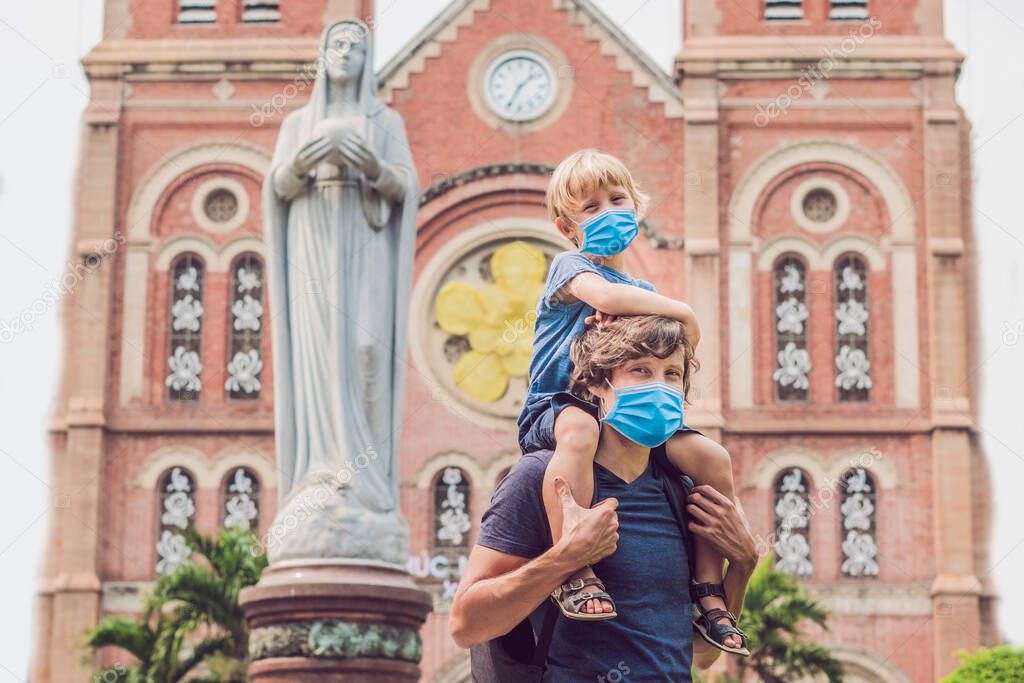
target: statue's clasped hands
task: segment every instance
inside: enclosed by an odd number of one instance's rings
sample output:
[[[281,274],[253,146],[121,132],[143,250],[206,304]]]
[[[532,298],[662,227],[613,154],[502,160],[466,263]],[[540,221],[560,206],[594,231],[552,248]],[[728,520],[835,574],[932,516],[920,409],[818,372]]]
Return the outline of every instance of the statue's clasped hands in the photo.
[[[377,156],[369,147],[361,134],[349,128],[338,125],[323,126],[319,124],[314,132],[315,137],[298,151],[293,162],[294,169],[298,175],[303,176],[309,173],[316,165],[325,160],[335,163],[345,163],[357,169],[371,181],[379,177],[381,169]],[[325,119],[321,124],[329,123],[331,119]]]

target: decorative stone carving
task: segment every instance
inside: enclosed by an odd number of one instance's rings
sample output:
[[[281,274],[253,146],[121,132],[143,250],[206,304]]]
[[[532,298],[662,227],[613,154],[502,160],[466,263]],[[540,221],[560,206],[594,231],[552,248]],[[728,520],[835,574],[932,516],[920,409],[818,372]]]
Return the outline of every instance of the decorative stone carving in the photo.
[[[196,511],[193,495],[193,482],[191,476],[179,467],[174,467],[164,479],[160,499],[160,513],[161,533],[156,546],[157,554],[156,573],[161,574],[170,573],[190,557],[191,551],[180,531],[189,528]]]
[[[223,527],[250,530],[257,526],[258,512],[256,484],[253,478],[245,468],[238,468],[227,486]]]
[[[868,343],[869,313],[867,299],[867,266],[858,254],[845,254],[835,264],[836,329],[835,384],[838,389],[838,399],[842,401],[867,400],[872,384],[868,354]]]
[[[796,467],[779,476],[776,486],[774,507],[776,528],[776,538],[773,546],[776,556],[776,568],[801,577],[811,576],[813,568],[810,557],[811,551],[809,541],[810,509],[806,479],[802,471]]]
[[[237,352],[227,366],[228,376],[224,387],[231,392],[242,392],[248,394],[259,392],[262,386],[259,377],[263,364],[256,349],[251,349],[247,352]]]
[[[461,471],[456,468],[450,467],[445,469],[441,480],[446,487],[446,497],[441,503],[439,514],[439,521],[440,527],[437,532],[437,540],[461,547],[464,543],[464,538],[471,528],[471,523],[467,510],[465,494],[459,490],[459,484],[463,484],[463,477]]]
[[[798,389],[807,390],[809,386],[808,374],[811,367],[809,354],[806,349],[798,348],[793,342],[789,342],[782,351],[777,354],[778,367],[773,374],[773,379],[782,387],[792,386]]]
[[[360,657],[395,659],[416,663],[422,657],[422,642],[417,631],[411,628],[334,619],[327,619],[307,622],[296,622],[256,628],[251,631],[249,639],[249,655],[255,660],[277,657],[300,656],[329,659],[335,658],[342,659]]]
[[[203,301],[203,263],[193,254],[187,253],[178,257],[172,270],[171,283],[171,321],[169,333],[169,345],[171,352],[168,362],[169,373],[164,382],[169,389],[169,397],[174,400],[197,400],[201,387],[200,375],[202,368],[200,356],[202,324],[204,312]]]
[[[248,294],[245,294],[242,299],[236,300],[232,307],[232,313],[234,317],[233,328],[240,331],[244,330],[259,331],[261,327],[261,319],[263,312],[263,308],[261,303]]]
[[[804,400],[808,397],[809,383],[810,359],[807,347],[807,324],[809,313],[806,300],[805,266],[796,256],[788,255],[780,258],[774,265],[775,336],[777,366],[773,373],[777,398],[781,401]]]
[[[164,383],[173,390],[178,391],[183,390],[197,392],[201,389],[200,375],[202,367],[198,353],[194,351],[186,351],[185,346],[177,346],[173,354],[168,360],[169,374]]]
[[[872,381],[869,375],[870,364],[864,351],[860,349],[853,349],[845,345],[840,348],[839,353],[836,358],[836,364],[837,374],[835,382],[838,387],[845,390],[853,388],[862,389],[871,389]]]
[[[806,305],[795,298],[791,297],[782,302],[776,307],[777,323],[777,330],[780,332],[790,332],[796,334],[802,334],[804,330],[804,322],[808,317],[808,311]]]
[[[263,367],[262,351],[263,283],[262,279],[263,267],[262,259],[253,254],[242,254],[235,262],[233,285],[233,302],[231,308],[230,352],[225,387],[232,399],[254,399],[259,397],[262,386],[260,378]]]
[[[844,575],[853,577],[878,576],[877,549],[874,536],[876,527],[874,495],[874,482],[864,468],[856,468],[846,473],[843,479],[843,495],[840,507],[843,527],[846,535],[841,545],[843,559],[841,570]]]
[[[836,315],[838,326],[837,330],[840,335],[848,334],[860,336],[866,334],[866,328],[865,324],[868,318],[868,313],[866,308],[861,302],[851,299],[852,300],[838,303],[836,310]]]

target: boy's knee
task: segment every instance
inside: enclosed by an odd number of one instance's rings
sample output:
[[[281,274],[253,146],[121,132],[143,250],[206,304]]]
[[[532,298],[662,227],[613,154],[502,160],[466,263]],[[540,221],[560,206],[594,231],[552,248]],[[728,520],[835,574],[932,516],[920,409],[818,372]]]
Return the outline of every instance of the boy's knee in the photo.
[[[732,460],[729,451],[722,445],[709,439],[704,456],[716,471],[732,471]]]
[[[598,443],[600,430],[598,423],[594,418],[583,410],[572,408],[565,408],[556,418],[554,431],[557,445],[573,451],[584,451],[596,449]]]

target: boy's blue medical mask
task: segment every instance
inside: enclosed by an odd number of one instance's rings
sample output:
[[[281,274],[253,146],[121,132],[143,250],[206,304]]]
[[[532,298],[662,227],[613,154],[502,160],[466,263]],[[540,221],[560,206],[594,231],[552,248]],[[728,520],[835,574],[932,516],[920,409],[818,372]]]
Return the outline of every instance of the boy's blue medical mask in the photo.
[[[638,227],[635,210],[624,208],[609,208],[595,214],[579,225],[584,235],[580,251],[604,257],[612,256],[622,252],[628,247],[638,234]]]
[[[683,405],[684,395],[681,390],[661,382],[654,382],[624,387],[615,387],[608,383],[612,388],[616,397],[616,402],[610,411],[600,420],[614,428],[627,438],[645,447],[653,448],[666,442],[683,424]]]

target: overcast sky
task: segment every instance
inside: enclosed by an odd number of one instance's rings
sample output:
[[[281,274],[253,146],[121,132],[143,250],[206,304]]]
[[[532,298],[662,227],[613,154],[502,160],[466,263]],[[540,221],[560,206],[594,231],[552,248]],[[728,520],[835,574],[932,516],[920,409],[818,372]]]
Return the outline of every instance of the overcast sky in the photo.
[[[101,36],[101,0],[63,0],[59,2],[0,2],[0,62],[3,66],[0,93],[0,416],[0,520],[0,599],[7,627],[0,642],[0,683],[27,681],[34,593],[52,499],[44,434],[60,363],[57,311],[43,296],[66,270],[81,114],[89,91],[77,61]],[[1021,225],[1022,174],[1019,167],[1024,149],[1024,4],[1017,0],[946,0],[946,24],[949,37],[968,57],[959,86],[960,99],[972,120],[975,179],[975,225],[980,257],[981,293],[979,299],[982,346],[979,366],[972,369],[983,380],[982,436],[991,463],[996,516],[990,571],[1002,596],[1001,625],[1008,640],[1024,643],[1024,501],[1024,427],[1020,385],[1024,378],[1024,235]],[[680,44],[679,0],[647,0],[643,3],[597,0],[598,4],[667,71]],[[443,0],[379,0],[377,60],[382,64],[447,3]],[[5,323],[31,310],[32,330],[16,335],[7,333]]]

